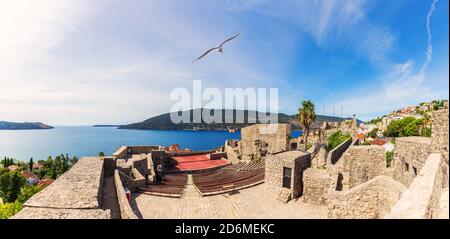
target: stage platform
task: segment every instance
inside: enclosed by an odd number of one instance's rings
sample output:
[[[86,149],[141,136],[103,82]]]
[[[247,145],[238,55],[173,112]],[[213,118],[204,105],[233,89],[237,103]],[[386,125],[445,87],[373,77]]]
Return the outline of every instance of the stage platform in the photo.
[[[215,159],[211,160],[209,154],[201,154],[199,155],[176,156],[172,157],[179,163],[173,167],[168,171],[171,172],[176,172],[197,171],[202,170],[222,167],[231,163],[226,159]]]

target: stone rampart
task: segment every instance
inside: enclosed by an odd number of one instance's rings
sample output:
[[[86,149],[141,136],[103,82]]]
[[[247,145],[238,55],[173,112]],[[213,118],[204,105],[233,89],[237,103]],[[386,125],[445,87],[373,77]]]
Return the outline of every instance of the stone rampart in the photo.
[[[394,169],[394,179],[395,179],[403,184],[408,187],[420,171],[425,163],[429,155],[432,151],[431,142],[431,138],[423,137],[402,137],[400,138],[396,138],[396,146],[395,146],[393,163]]]
[[[386,155],[384,147],[375,145],[363,146],[356,145],[349,148],[342,158],[346,165],[345,170],[348,176],[348,184],[349,188],[351,188],[368,181],[378,176],[386,174]]]
[[[449,116],[448,109],[442,109],[444,110],[432,111],[432,151],[435,153],[441,153],[443,158],[444,162],[442,169],[444,176],[445,180],[443,180],[443,186],[448,188],[449,184],[449,170],[448,172],[449,164]]]
[[[280,200],[286,202],[301,195],[303,191],[303,183],[302,179],[303,171],[310,166],[311,157],[309,153],[305,153],[298,151],[288,151],[282,153],[271,155],[266,158],[265,167],[265,185],[267,190],[277,195]],[[290,171],[290,182],[283,187],[284,170],[286,169]]]
[[[313,168],[309,168],[304,171],[303,176],[303,186],[304,184],[303,191],[302,200],[307,203],[321,205],[326,205],[328,200],[328,195],[331,184],[332,179],[327,170],[323,169]]]
[[[241,129],[241,133],[240,150],[243,160],[249,160],[256,159],[259,150],[263,149],[267,151],[268,154],[272,154],[281,152],[286,151],[289,147],[289,141],[291,130],[290,124],[256,124]],[[258,141],[260,142],[258,145]]]
[[[328,218],[349,219],[372,219],[381,218],[389,212],[391,208],[398,200],[406,189],[402,184],[387,176],[379,176],[364,183],[345,191],[339,191],[331,190],[328,199]]]
[[[389,214],[383,218],[396,219],[427,219],[432,218],[434,208],[438,208],[437,205],[439,202],[442,190],[442,180],[444,180],[441,170],[442,165],[444,162],[440,154],[431,154],[427,159],[418,176],[414,179],[409,188],[405,191],[400,199],[391,210]]]
[[[335,147],[335,148],[328,152],[327,159],[327,165],[329,165],[337,163],[346,150],[349,148],[352,143],[352,139],[350,137],[349,139],[343,142],[339,145]]]
[[[83,157],[68,171],[62,175],[50,185],[38,193],[32,196],[29,200],[24,203],[24,208],[12,218],[111,218],[110,210],[102,210],[102,201],[104,174],[104,161],[97,157]]]
[[[137,217],[132,210],[132,209],[126,196],[126,195],[121,179],[119,175],[119,171],[115,169],[114,174],[114,179],[117,195],[119,207],[120,211],[121,219],[137,219]]]

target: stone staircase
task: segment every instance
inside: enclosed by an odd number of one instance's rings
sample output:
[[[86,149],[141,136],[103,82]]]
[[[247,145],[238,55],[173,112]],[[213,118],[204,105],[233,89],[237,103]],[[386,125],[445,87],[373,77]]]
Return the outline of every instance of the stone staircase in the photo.
[[[185,187],[181,198],[186,199],[192,199],[201,197],[200,193],[197,190],[194,185],[193,180],[192,174],[188,174],[187,177],[187,182],[186,187]]]

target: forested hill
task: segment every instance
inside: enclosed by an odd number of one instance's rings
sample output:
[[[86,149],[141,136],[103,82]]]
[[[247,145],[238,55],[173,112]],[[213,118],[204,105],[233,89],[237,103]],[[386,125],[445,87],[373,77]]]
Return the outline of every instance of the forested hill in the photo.
[[[141,122],[120,126],[119,129],[130,129],[153,130],[226,130],[230,128],[240,128],[254,124],[248,122],[260,122],[258,116],[258,112],[245,110],[227,110],[222,109],[222,122],[225,122],[225,117],[226,113],[231,114],[232,111],[234,116],[237,114],[244,114],[244,123],[236,123],[236,120],[232,123],[216,123],[208,124],[202,120],[202,123],[182,123],[176,124],[172,122],[169,113],[162,114],[148,119]],[[278,116],[278,123],[289,123],[292,125],[292,129],[296,130],[299,129],[299,125],[295,115],[290,115],[279,113]],[[313,127],[317,127],[325,121],[332,122],[339,122],[345,120],[344,118],[327,116],[317,115]],[[210,110],[208,109],[194,109],[189,112],[190,114],[191,122],[193,122],[193,115],[201,113],[205,110]],[[256,119],[251,116],[256,115]],[[214,111],[210,112],[212,116]],[[249,113],[251,114],[249,119]]]

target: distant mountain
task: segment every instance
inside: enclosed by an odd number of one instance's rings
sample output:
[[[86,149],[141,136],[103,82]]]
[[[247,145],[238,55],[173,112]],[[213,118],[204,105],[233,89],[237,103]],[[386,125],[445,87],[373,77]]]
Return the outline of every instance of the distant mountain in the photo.
[[[0,130],[22,130],[41,129],[51,129],[54,127],[38,122],[23,122],[25,123],[12,122],[0,121]]]
[[[232,111],[235,119],[236,114],[244,114],[244,123],[237,123],[234,119],[233,123],[216,123],[208,124],[203,121],[200,123],[180,123],[176,124],[171,121],[170,113],[163,114],[153,117],[141,122],[120,126],[119,129],[128,129],[151,130],[226,130],[230,128],[240,128],[255,124],[249,122],[261,122],[258,117],[258,112],[245,110],[234,110],[222,109],[222,122],[225,122],[225,113]],[[278,123],[287,123],[291,124],[293,130],[298,130],[300,127],[295,115],[290,115],[279,113],[278,116]],[[333,117],[329,116],[317,115],[314,123],[312,127],[317,128],[321,126],[323,122],[340,122],[347,119],[345,118]],[[193,122],[193,115],[209,109],[195,109],[190,111],[190,122]],[[256,115],[256,118],[248,118],[250,112],[250,116]],[[213,110],[210,114],[213,115]]]

